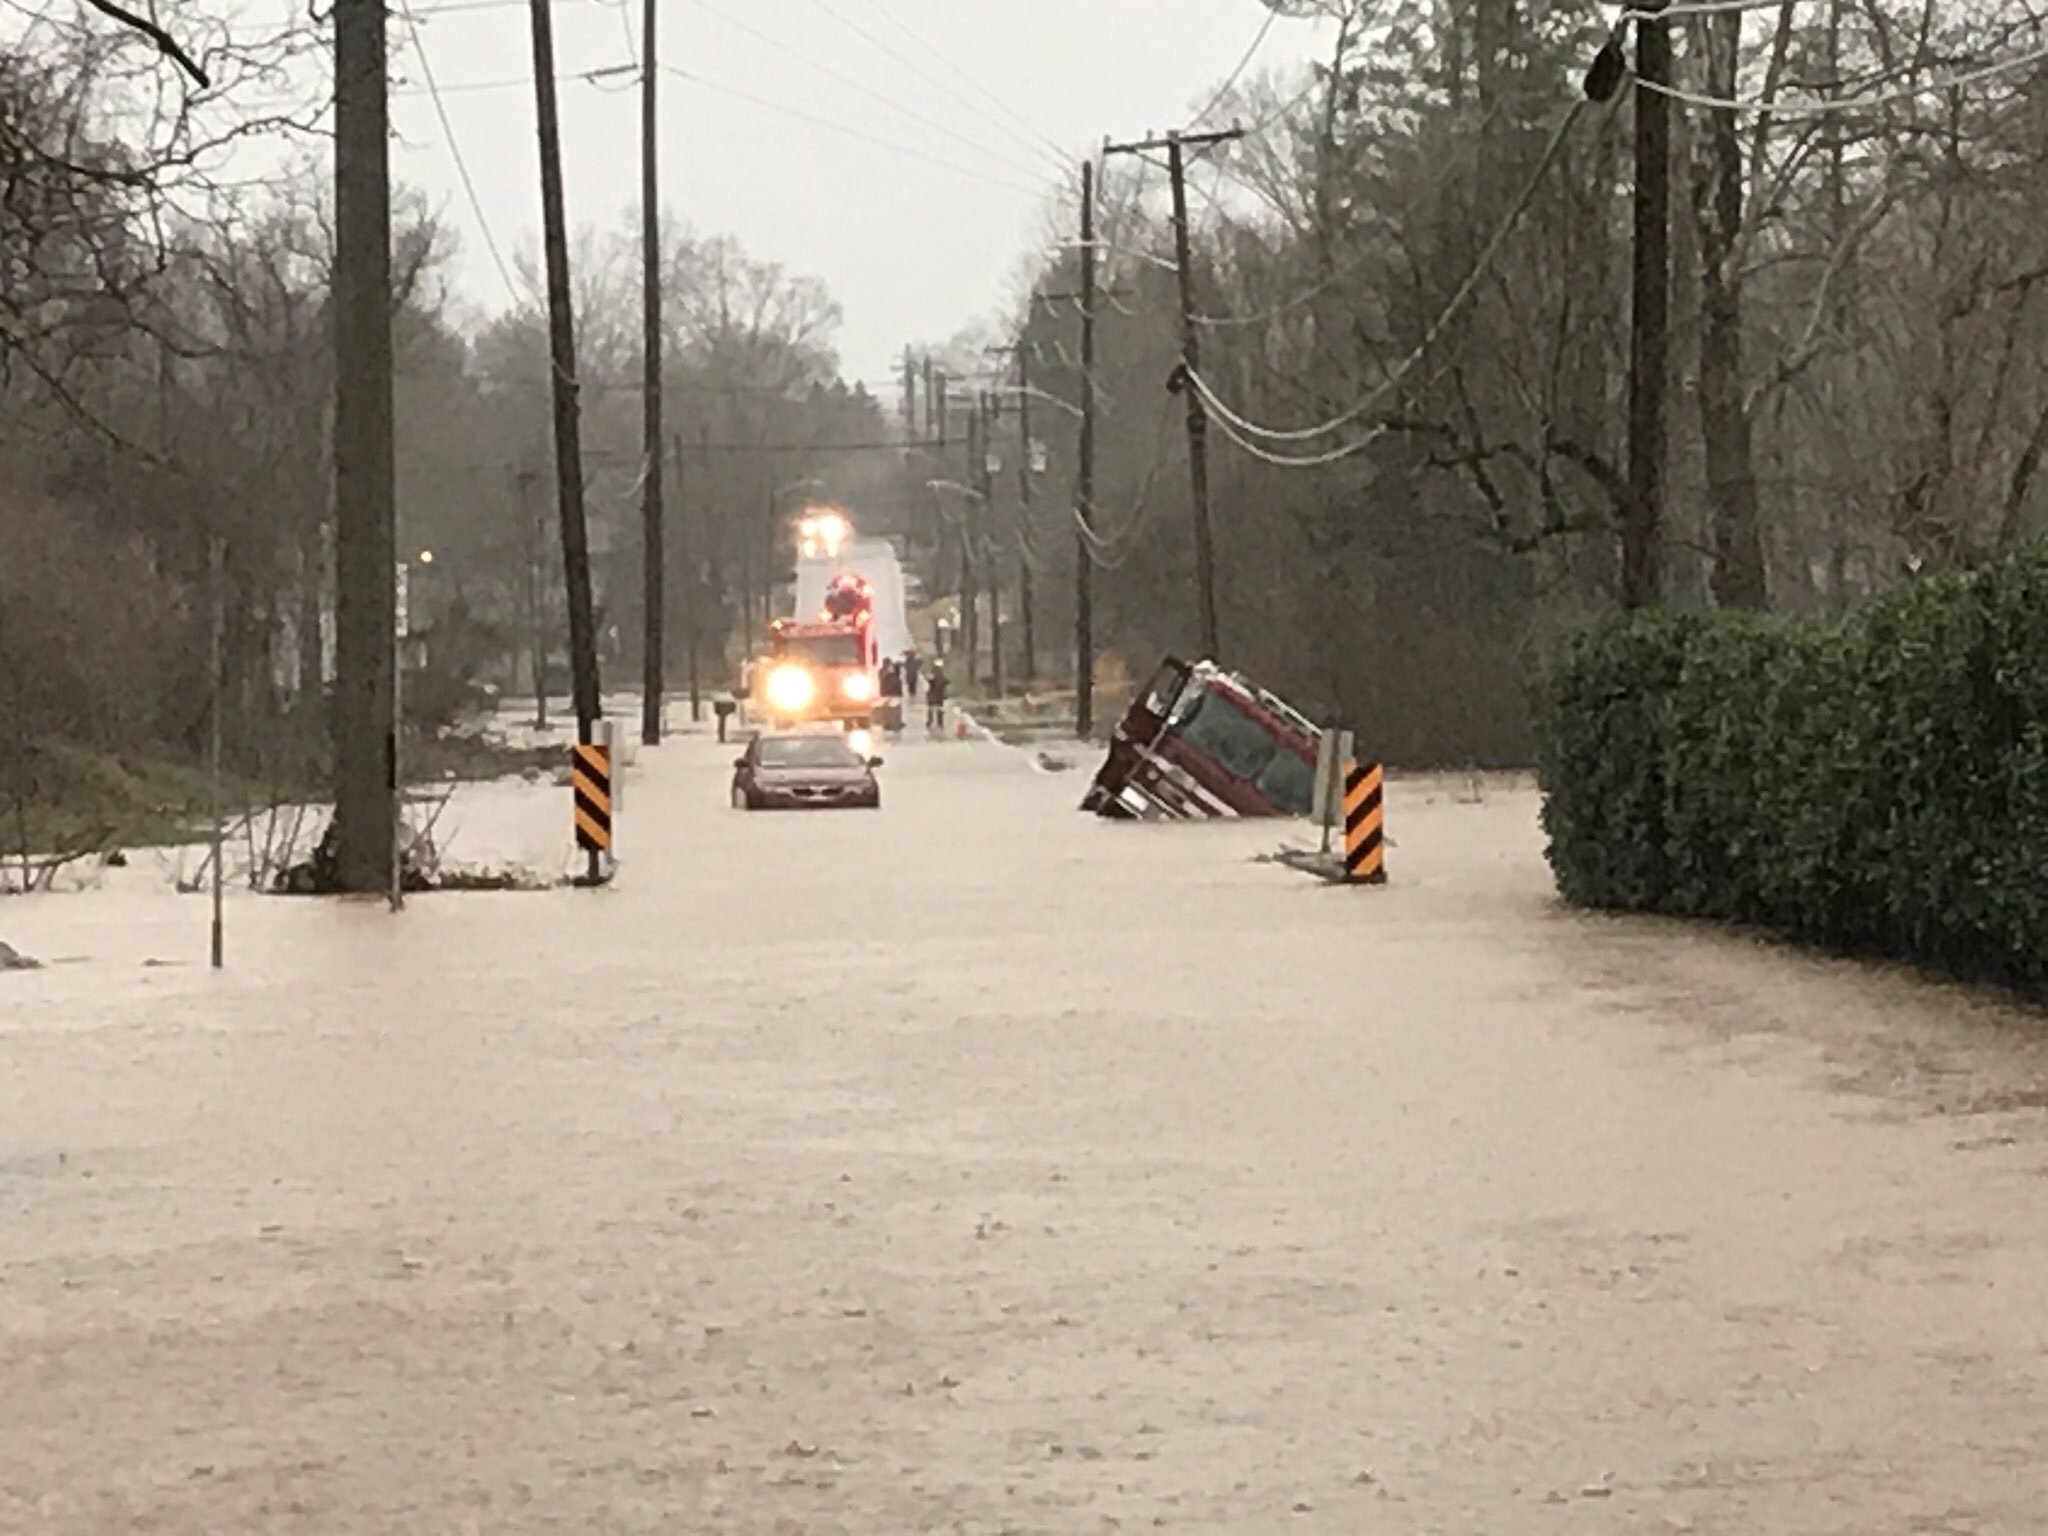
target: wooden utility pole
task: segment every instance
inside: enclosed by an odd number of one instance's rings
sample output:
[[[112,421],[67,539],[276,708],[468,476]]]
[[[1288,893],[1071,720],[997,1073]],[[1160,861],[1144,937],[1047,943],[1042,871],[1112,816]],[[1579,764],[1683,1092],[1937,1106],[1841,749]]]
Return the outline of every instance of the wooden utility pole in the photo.
[[[1032,489],[1030,410],[1031,403],[1028,345],[1022,337],[1013,345],[986,348],[991,354],[1015,356],[1017,368],[1019,439],[1018,485],[1020,498],[1018,523],[1019,545],[1019,588],[1024,680],[1027,686],[1037,677],[1035,631],[1035,592],[1033,580]]]
[[[1630,504],[1622,532],[1622,600],[1625,607],[1656,604],[1662,592],[1662,539],[1666,442],[1665,389],[1669,327],[1670,99],[1661,88],[1670,84],[1671,56],[1668,19],[1638,15],[1635,22],[1637,44],[1633,208],[1634,221],[1628,453]],[[1665,0],[1647,0],[1644,9],[1661,9]]]
[[[1245,137],[1241,128],[1204,133],[1169,133],[1165,139],[1105,146],[1105,155],[1141,153],[1166,149],[1171,188],[1182,336],[1182,364],[1185,375],[1200,375],[1199,332],[1194,301],[1190,225],[1186,193],[1185,149],[1223,144]],[[1194,520],[1194,543],[1202,645],[1207,659],[1221,660],[1206,447],[1207,419],[1200,392],[1189,379],[1184,379]]]
[[[1020,398],[1019,531],[1019,574],[1024,676],[1026,688],[1038,677],[1035,625],[1035,587],[1033,567],[1036,551],[1033,511],[1031,403],[1027,345],[1020,341],[1018,357]]]
[[[642,70],[643,330],[643,669],[642,744],[655,747],[661,741],[664,710],[665,582],[663,483],[664,460],[662,286],[658,163],[657,20],[658,0],[645,0],[643,15]]]
[[[1096,255],[1094,232],[1095,187],[1093,160],[1082,167],[1080,273],[1082,322],[1080,403],[1082,414],[1079,439],[1076,500],[1081,527],[1076,532],[1075,640],[1076,652],[1076,728],[1079,738],[1087,741],[1092,731],[1094,653],[1092,595],[1094,492],[1096,404],[1095,375],[1095,289]]]
[[[702,720],[699,643],[702,591],[690,530],[686,489],[688,485],[682,436],[676,433],[673,447],[679,514],[677,526],[679,563],[683,574],[684,609],[683,622],[688,687],[692,723]],[[703,468],[708,482],[708,462]]]
[[[550,0],[530,0],[533,58],[535,76],[552,371],[551,377],[559,517],[564,564],[573,696],[580,740],[587,742],[602,710],[597,659],[582,471],[573,306],[570,284]],[[600,854],[591,854],[594,877]]]
[[[996,697],[1001,698],[1005,691],[1005,669],[1002,608],[1003,585],[1001,552],[994,530],[994,428],[999,412],[996,394],[985,389],[980,395],[981,431],[981,455],[976,467],[982,517],[982,547],[986,554],[985,584],[989,592],[990,610],[991,685]]]
[[[396,543],[387,25],[386,0],[336,0],[335,7],[335,262],[333,287],[336,363],[333,439],[336,578],[335,832],[337,881],[344,892],[385,892],[397,847],[395,582]]]
[[[962,518],[960,582],[962,631],[961,637],[966,653],[968,682],[979,680],[979,601],[974,543],[974,530],[986,506],[977,509],[970,498]],[[978,400],[969,415],[967,431],[968,485],[978,490],[985,456],[982,441],[980,404]]]
[[[1096,253],[1094,236],[1095,168],[1092,161],[1082,165],[1081,194],[1080,289],[1072,293],[1045,292],[1033,294],[1034,304],[1078,303],[1082,314],[1079,447],[1074,510],[1081,526],[1076,530],[1075,640],[1076,732],[1084,739],[1092,732],[1094,651],[1092,601],[1094,554],[1089,538],[1093,531],[1096,409],[1095,373]]]

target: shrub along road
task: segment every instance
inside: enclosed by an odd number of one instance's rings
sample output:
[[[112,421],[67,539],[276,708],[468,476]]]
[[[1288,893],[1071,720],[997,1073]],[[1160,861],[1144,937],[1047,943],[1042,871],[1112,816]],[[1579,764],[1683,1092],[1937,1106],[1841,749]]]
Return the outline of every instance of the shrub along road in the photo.
[[[1550,676],[1539,726],[1552,857],[1564,895],[1582,905],[1749,921],[1824,945],[1882,953],[2048,995],[2048,542],[1977,569],[1915,581],[1845,618],[1792,619],[1723,613],[1652,613],[1607,621],[1579,637]]]

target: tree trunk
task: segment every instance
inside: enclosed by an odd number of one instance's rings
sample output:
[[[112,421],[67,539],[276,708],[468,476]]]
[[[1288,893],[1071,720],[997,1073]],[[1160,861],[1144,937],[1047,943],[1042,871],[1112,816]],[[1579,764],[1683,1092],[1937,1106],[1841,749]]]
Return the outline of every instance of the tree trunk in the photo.
[[[1743,160],[1736,120],[1729,112],[1706,113],[1695,139],[1693,198],[1698,230],[1702,292],[1699,405],[1713,537],[1711,592],[1722,607],[1763,609],[1768,596],[1751,428],[1743,383],[1741,278],[1734,257],[1742,226]],[[1742,13],[1730,11],[1700,18],[1695,31],[1705,65],[1705,91],[1712,96],[1735,95]]]

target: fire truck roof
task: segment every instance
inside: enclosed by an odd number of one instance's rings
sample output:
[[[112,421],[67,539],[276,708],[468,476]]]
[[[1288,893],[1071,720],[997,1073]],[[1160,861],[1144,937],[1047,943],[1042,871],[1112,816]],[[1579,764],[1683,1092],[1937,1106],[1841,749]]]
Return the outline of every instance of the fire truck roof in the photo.
[[[777,634],[802,638],[828,636],[844,633],[849,626],[845,622],[827,619],[821,620],[801,620],[780,618],[772,622],[771,628]]]

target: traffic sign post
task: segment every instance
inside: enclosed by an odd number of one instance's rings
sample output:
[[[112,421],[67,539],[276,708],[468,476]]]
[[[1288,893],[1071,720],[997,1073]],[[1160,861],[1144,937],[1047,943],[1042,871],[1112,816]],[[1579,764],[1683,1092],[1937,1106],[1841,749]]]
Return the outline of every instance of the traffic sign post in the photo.
[[[1380,885],[1388,881],[1384,859],[1384,769],[1380,763],[1362,763],[1346,760],[1343,803],[1345,822],[1345,877],[1348,883]]]
[[[614,774],[610,722],[600,718],[590,723],[587,739],[579,741],[572,749],[571,784],[576,845],[586,853],[589,862],[583,884],[600,885],[608,880],[613,859]]]
[[[1321,829],[1321,852],[1326,855],[1331,854],[1334,829],[1341,818],[1343,773],[1353,754],[1354,739],[1351,731],[1325,729],[1319,737],[1311,813],[1312,818]]]

